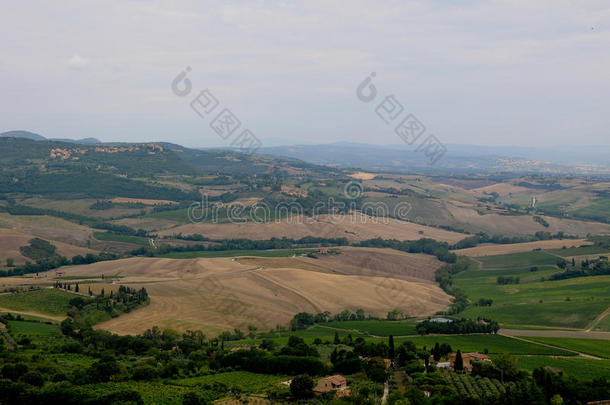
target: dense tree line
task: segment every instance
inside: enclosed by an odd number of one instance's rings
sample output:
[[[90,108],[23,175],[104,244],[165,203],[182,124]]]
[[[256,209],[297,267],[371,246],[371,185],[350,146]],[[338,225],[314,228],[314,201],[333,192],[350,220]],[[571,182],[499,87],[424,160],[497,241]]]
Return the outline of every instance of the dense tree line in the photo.
[[[470,267],[471,263],[470,259],[464,256],[459,256],[455,262],[444,265],[435,271],[435,279],[439,284],[440,287],[448,294],[454,297],[448,313],[453,314],[458,313],[465,309],[468,304],[468,300],[466,295],[460,288],[453,286],[453,276],[461,272],[466,270]]]
[[[388,239],[377,238],[363,241],[354,244],[352,246],[385,248],[390,248],[411,253],[423,253],[436,256],[440,260],[449,263],[454,263],[457,259],[457,255],[449,251],[449,245],[445,242],[441,242],[428,238],[422,238],[418,240],[410,241],[401,241],[394,239]]]
[[[71,259],[55,254],[47,258],[40,259],[33,263],[28,261],[23,265],[17,266],[4,270],[0,270],[0,277],[7,277],[42,272],[68,265],[72,265],[89,264],[101,261],[114,260],[120,257],[119,255],[108,252],[102,252],[96,255],[89,253],[84,256],[78,254]]]
[[[490,320],[474,320],[461,318],[463,319],[455,320],[448,322],[437,322],[430,320],[423,320],[417,324],[416,329],[419,334],[461,334],[484,333],[496,333],[499,329],[499,325],[496,321]]]
[[[570,266],[565,265],[566,270],[562,272],[553,274],[548,279],[552,281],[581,277],[605,275],[610,275],[610,266],[607,259],[600,259],[602,258],[590,260],[586,259],[582,261],[579,268],[574,264]]]
[[[60,218],[96,229],[106,230],[117,234],[133,236],[147,236],[147,232],[141,229],[136,230],[124,225],[116,225],[97,218],[93,218],[71,213],[49,209],[45,209],[15,204],[11,204],[4,207],[0,206],[0,211],[4,210],[12,215],[46,215]]]
[[[456,249],[471,248],[483,243],[506,244],[524,243],[541,240],[562,239],[577,239],[579,236],[569,235],[565,234],[561,231],[554,234],[543,231],[539,231],[534,234],[529,236],[515,236],[491,235],[480,233],[463,239],[451,246],[451,249]]]
[[[498,276],[496,280],[497,284],[501,285],[514,284],[519,284],[520,282],[520,277],[510,276]]]
[[[222,251],[233,250],[258,250],[281,249],[302,248],[322,246],[344,246],[349,244],[347,238],[325,238],[308,236],[300,239],[282,238],[271,238],[267,240],[235,239],[231,239],[211,240],[196,234],[197,235],[181,236],[180,239],[207,241],[212,242],[208,244],[196,244],[185,246],[171,246],[167,244],[163,244],[156,249],[152,249],[143,247],[130,252],[134,255],[146,255],[153,256],[166,254],[172,252]]]

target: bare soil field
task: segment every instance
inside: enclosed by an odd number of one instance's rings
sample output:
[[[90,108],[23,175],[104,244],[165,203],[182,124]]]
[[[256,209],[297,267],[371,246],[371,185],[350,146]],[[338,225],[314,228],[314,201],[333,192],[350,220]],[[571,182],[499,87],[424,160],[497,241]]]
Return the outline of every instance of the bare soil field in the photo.
[[[297,239],[312,235],[329,238],[345,237],[353,241],[360,241],[379,237],[384,238],[395,238],[401,240],[415,240],[426,237],[451,243],[455,243],[467,236],[463,234],[394,219],[377,219],[367,216],[335,215],[337,216],[321,215],[314,218],[303,218],[299,221],[286,219],[279,222],[275,222],[260,224],[252,222],[246,223],[224,224],[203,223],[199,224],[187,224],[158,232],[162,236],[168,236],[176,233],[189,234],[199,233],[208,237],[217,239],[232,238],[238,235],[243,238],[256,239],[267,239],[273,237],[285,237]]]
[[[538,248],[543,249],[559,249],[564,246],[569,247],[593,244],[592,243],[583,239],[555,239],[553,240],[546,240],[522,243],[510,244],[485,244],[470,248],[454,250],[454,254],[463,255],[474,257],[506,254],[531,251]]]
[[[419,255],[387,253],[388,258],[381,257],[387,249],[364,249],[350,248],[340,255],[318,259],[290,258],[267,259],[241,258],[210,258],[190,259],[132,258],[64,268],[66,277],[88,277],[105,275],[106,291],[119,285],[146,288],[151,298],[150,305],[98,325],[98,327],[118,333],[140,333],[154,325],[173,328],[177,330],[196,329],[212,334],[235,328],[246,329],[249,324],[264,330],[273,328],[278,324],[286,326],[295,313],[302,311],[314,312],[328,310],[333,314],[347,308],[353,311],[360,308],[373,315],[383,316],[392,309],[399,309],[410,315],[425,316],[447,308],[451,298],[428,279],[419,280],[414,276],[420,267],[433,271],[439,262]],[[96,291],[104,287],[99,278],[91,286]],[[81,288],[88,288],[89,283],[83,279]],[[400,262],[404,267],[404,271],[399,271]],[[367,261],[366,256],[372,256],[373,260]],[[335,258],[344,257],[345,263]]]
[[[4,229],[0,228],[0,246],[2,247],[0,250],[0,266],[4,265],[7,258],[13,258],[16,264],[22,264],[27,260],[32,261],[32,259],[22,256],[19,247],[28,245],[30,240],[36,237],[36,236],[11,229]],[[57,247],[57,252],[61,255],[70,258],[76,255],[85,255],[88,253],[95,253],[97,251],[60,242],[54,240],[50,240],[51,243]]]

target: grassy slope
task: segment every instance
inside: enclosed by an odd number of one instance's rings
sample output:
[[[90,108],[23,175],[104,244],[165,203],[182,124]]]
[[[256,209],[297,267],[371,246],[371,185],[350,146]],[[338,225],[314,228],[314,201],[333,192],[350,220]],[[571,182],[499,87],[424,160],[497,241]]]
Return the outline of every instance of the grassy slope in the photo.
[[[531,371],[539,367],[549,367],[558,369],[563,371],[565,375],[572,376],[580,379],[589,380],[610,375],[610,360],[600,360],[588,359],[580,357],[560,358],[541,356],[527,356],[523,357],[518,357],[518,367],[526,370]]]
[[[20,311],[30,311],[48,315],[59,316],[65,315],[69,308],[68,301],[76,296],[75,295],[58,289],[41,289],[22,293],[8,294],[4,294],[0,295],[0,307]]]
[[[10,330],[13,335],[43,336],[53,336],[59,333],[59,325],[51,325],[43,323],[20,321],[9,321],[8,326]]]
[[[541,251],[532,251],[530,252],[524,252],[511,254],[488,256],[478,257],[477,259],[482,262],[485,268],[526,266],[545,265],[553,265],[558,262],[558,258],[548,253]]]
[[[563,338],[547,337],[524,337],[525,339],[568,349],[604,358],[610,359],[610,343],[608,340],[594,339]]]
[[[331,322],[324,324],[327,326],[340,329],[353,330],[357,330],[362,333],[367,333],[378,336],[387,336],[392,335],[396,336],[407,335],[416,335],[417,333],[415,327],[417,322],[413,321],[395,321],[373,320],[367,320],[363,321],[353,321]]]
[[[538,251],[483,257],[477,258],[484,264],[481,269],[469,270],[455,276],[455,285],[464,290],[472,303],[482,298],[490,298],[494,301],[492,307],[480,307],[472,305],[459,315],[467,317],[486,317],[504,323],[576,328],[584,328],[610,305],[610,276],[585,277],[555,281],[541,281],[562,270],[552,265],[556,262],[557,257]],[[520,283],[503,285],[496,284],[499,276],[520,277]],[[537,266],[537,271],[530,271],[532,266]]]

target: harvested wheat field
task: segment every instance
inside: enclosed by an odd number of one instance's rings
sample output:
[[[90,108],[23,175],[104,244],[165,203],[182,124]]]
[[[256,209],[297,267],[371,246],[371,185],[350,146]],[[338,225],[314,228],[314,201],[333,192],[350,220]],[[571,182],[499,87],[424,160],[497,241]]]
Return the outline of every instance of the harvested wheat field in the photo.
[[[585,245],[589,245],[593,243],[582,239],[554,239],[552,240],[544,240],[531,242],[511,244],[485,244],[470,248],[456,250],[453,252],[459,255],[464,255],[474,257],[506,254],[531,251],[535,249],[559,249],[564,246],[569,247]]]
[[[373,173],[371,173],[359,171],[348,176],[355,179],[364,180],[370,180],[374,179],[377,175]]]
[[[7,213],[0,213],[0,228],[9,228],[45,239],[58,241],[79,246],[85,246],[93,230],[85,226],[73,223],[63,219],[49,216],[28,215],[20,216],[11,215]]]
[[[323,257],[319,259],[289,258],[268,259],[230,258],[171,259],[155,258],[133,258],[65,268],[65,276],[99,276],[104,273],[106,282],[146,288],[151,298],[150,305],[96,326],[121,334],[140,333],[155,325],[179,330],[200,329],[209,334],[255,325],[261,329],[271,329],[278,324],[286,325],[296,312],[305,311],[309,312],[328,311],[335,313],[347,308],[354,311],[360,307],[372,315],[383,316],[392,309],[399,309],[410,315],[425,316],[447,308],[451,298],[428,279],[419,279],[415,277],[419,268],[431,271],[439,265],[438,261],[423,256],[389,252],[387,258],[382,257],[384,249],[367,249],[360,252],[354,247],[339,255]],[[404,273],[400,271],[399,264],[403,263]],[[112,275],[120,275],[121,279],[113,279]],[[370,261],[365,260],[366,255],[373,257]]]
[[[466,237],[464,234],[393,219],[379,219],[359,214],[355,216],[349,215],[320,215],[313,218],[308,217],[297,219],[285,219],[281,221],[261,224],[252,222],[244,223],[222,224],[205,223],[184,225],[158,232],[162,236],[177,234],[193,234],[198,233],[211,238],[219,239],[232,238],[239,234],[241,238],[255,239],[268,239],[272,237],[285,237],[297,239],[312,235],[329,238],[345,237],[353,241],[358,241],[376,238],[393,238],[401,240],[415,240],[425,237],[450,243],[454,243]]]
[[[239,258],[240,263],[268,268],[275,267],[288,267],[346,275],[371,276],[380,276],[404,280],[421,282],[425,280],[434,281],[434,271],[443,264],[433,256],[421,254],[413,254],[389,249],[342,247],[340,254],[319,255],[318,259],[302,257],[278,259],[258,258]]]
[[[30,240],[36,237],[35,235],[28,234],[12,229],[0,229],[0,245],[3,249],[0,249],[0,261],[3,265],[7,258],[13,258],[16,264],[22,264],[27,260],[32,261],[32,259],[27,258],[22,255],[19,248],[28,245]],[[68,244],[61,242],[50,240],[50,242],[57,247],[57,253],[70,258],[76,255],[84,255],[88,253],[97,253],[94,251],[89,249]]]

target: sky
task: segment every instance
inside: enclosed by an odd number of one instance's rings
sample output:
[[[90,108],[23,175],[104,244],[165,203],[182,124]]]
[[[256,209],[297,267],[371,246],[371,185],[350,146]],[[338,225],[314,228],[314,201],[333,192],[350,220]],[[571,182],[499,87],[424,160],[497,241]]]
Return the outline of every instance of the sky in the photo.
[[[239,130],[248,129],[265,145],[355,142],[389,145],[403,142],[394,132],[396,120],[386,124],[375,111],[389,95],[403,107],[397,121],[411,113],[443,143],[534,146],[565,145],[610,145],[610,4],[607,0],[421,1],[227,1],[83,0],[41,1],[1,1],[0,6],[0,131],[22,129],[57,138],[97,137],[103,141],[167,141],[193,147],[227,146],[232,138],[223,139],[209,125],[225,107],[241,122]],[[206,89],[219,103],[208,115],[197,115],[190,105]],[[372,73],[377,98],[367,103],[357,97],[357,87]],[[173,80],[189,67],[190,93],[181,96],[171,89]]]

